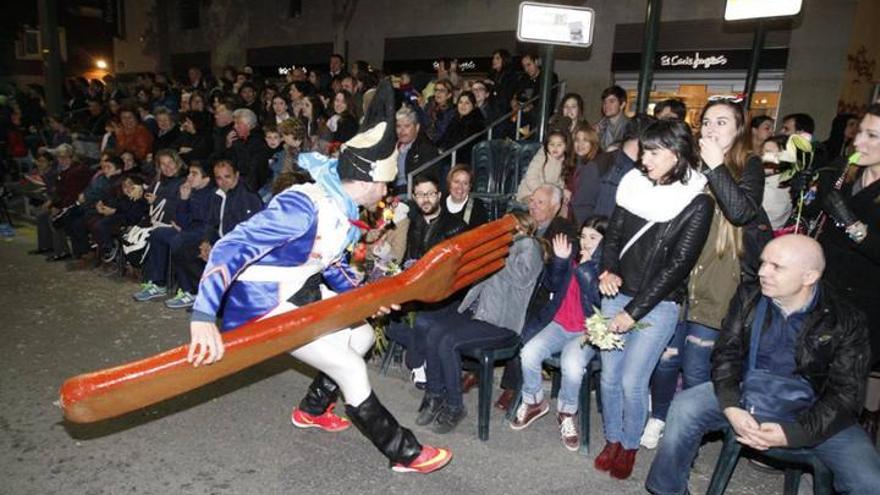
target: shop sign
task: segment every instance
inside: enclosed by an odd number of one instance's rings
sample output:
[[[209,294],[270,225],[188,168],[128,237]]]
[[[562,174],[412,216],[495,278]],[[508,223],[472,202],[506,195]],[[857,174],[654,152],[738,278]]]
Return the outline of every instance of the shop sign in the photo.
[[[697,70],[703,69],[704,70],[715,68],[722,68],[728,63],[728,59],[723,54],[717,55],[710,55],[702,54],[698,51],[690,55],[660,55],[659,60],[660,68],[687,68]]]
[[[717,71],[748,70],[752,50],[695,50],[691,51],[667,51],[655,53],[654,71]],[[762,50],[760,61],[760,69],[784,70],[787,64],[788,48],[771,48]],[[641,63],[641,53],[614,53],[612,59],[612,72],[640,71]]]

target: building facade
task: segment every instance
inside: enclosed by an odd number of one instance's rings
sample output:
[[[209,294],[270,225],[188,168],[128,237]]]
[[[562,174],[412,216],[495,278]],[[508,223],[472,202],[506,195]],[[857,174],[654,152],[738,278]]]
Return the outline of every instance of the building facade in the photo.
[[[223,65],[252,65],[266,72],[293,65],[326,65],[331,52],[346,54],[349,61],[363,60],[393,70],[407,63],[430,66],[430,60],[445,56],[469,62],[470,70],[481,71],[494,48],[506,48],[513,53],[541,48],[517,43],[515,36],[519,2],[515,0],[352,0],[346,1],[306,0],[281,2],[269,0],[153,0],[143,1],[126,0],[127,38],[115,40],[115,67],[118,72],[147,70],[158,65],[176,73],[189,64],[209,65],[216,74]],[[873,0],[805,0],[801,14],[792,20],[773,23],[768,33],[754,106],[755,112],[781,116],[798,110],[815,116],[818,136],[827,134],[846,85],[857,7]],[[660,36],[652,100],[668,96],[684,97],[690,105],[699,106],[709,94],[742,92],[753,26],[722,22],[725,1],[665,0],[662,7]],[[646,0],[590,0],[579,2],[553,1],[591,7],[597,14],[592,48],[556,48],[554,71],[567,83],[567,89],[585,96],[587,117],[594,121],[599,117],[601,89],[615,82],[634,92],[646,5]],[[874,69],[869,85],[877,82],[880,70]]]

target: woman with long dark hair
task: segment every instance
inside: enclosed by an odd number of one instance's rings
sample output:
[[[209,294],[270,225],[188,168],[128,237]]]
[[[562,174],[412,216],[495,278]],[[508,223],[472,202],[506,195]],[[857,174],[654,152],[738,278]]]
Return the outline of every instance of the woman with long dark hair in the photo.
[[[613,477],[624,479],[630,477],[648,413],[648,387],[652,372],[674,332],[686,293],[686,280],[698,258],[709,231],[712,215],[712,198],[704,192],[706,180],[696,169],[699,162],[690,128],[684,123],[669,120],[652,123],[640,136],[641,158],[637,166],[623,177],[616,193],[617,204],[606,231],[599,280],[600,292],[607,298],[602,301],[602,315],[608,319],[608,330],[620,334],[624,342],[623,350],[601,350],[602,370],[601,387],[606,445],[594,461],[596,469],[610,472]],[[637,321],[646,328],[632,331]]]
[[[860,122],[853,143],[855,151],[859,153],[857,161],[840,176],[836,182],[822,181],[819,192],[820,204],[830,218],[826,218],[818,238],[824,249],[826,260],[825,281],[868,316],[875,371],[880,363],[880,292],[877,285],[880,280],[880,104],[873,104],[867,108],[865,115]]]
[[[832,122],[831,131],[827,140],[822,143],[826,159],[830,161],[836,158],[849,156],[853,150],[854,139],[858,131],[859,123],[859,119],[857,115],[852,113],[841,113],[836,115]]]
[[[756,281],[762,249],[772,238],[772,229],[762,205],[765,181],[762,160],[752,153],[743,110],[740,103],[731,99],[717,99],[709,102],[701,113],[700,150],[701,167],[716,203],[708,236],[696,265],[689,277],[687,310],[684,324],[677,339],[670,343],[668,357],[654,377],[654,410],[643,435],[642,444],[650,448],[656,447],[665,425],[665,416],[674,391],[679,367],[682,371],[684,388],[690,388],[710,380],[710,357],[730,301],[741,281]]]
[[[482,114],[477,108],[476,98],[471,91],[462,91],[457,101],[455,114],[438,143],[441,149],[449,149],[473,135],[485,129],[485,122]],[[471,142],[458,150],[456,156],[456,163],[471,164],[471,152],[475,142]]]
[[[357,134],[358,126],[358,121],[354,102],[351,94],[343,89],[336,93],[332,102],[333,116],[328,119],[327,126],[333,133],[332,140],[338,142],[343,142],[347,141]]]

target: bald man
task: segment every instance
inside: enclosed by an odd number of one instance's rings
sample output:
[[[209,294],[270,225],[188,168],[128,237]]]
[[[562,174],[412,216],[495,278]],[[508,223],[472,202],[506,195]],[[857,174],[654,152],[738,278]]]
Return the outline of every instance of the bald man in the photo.
[[[802,448],[811,450],[833,473],[835,490],[842,493],[875,493],[880,484],[880,456],[856,421],[863,403],[870,358],[868,329],[863,315],[820,282],[825,263],[820,244],[807,236],[787,235],[770,242],[762,252],[758,284],[742,284],[733,299],[716,343],[712,358],[712,381],[686,390],[676,396],[669,412],[666,430],[646,481],[646,489],[655,494],[686,494],[690,467],[706,432],[732,428],[739,443],[759,451],[775,448]]]

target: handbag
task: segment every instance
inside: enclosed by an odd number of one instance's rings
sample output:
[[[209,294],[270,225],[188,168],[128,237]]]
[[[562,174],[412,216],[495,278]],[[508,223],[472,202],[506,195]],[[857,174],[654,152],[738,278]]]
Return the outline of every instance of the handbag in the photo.
[[[767,297],[761,296],[756,309],[756,316],[751,325],[751,332],[748,363],[743,382],[741,384],[741,407],[760,420],[781,423],[794,423],[798,416],[814,404],[816,395],[810,383],[802,377],[796,376],[788,377],[776,374],[766,370],[756,368],[756,362],[761,333],[767,312],[768,302]]]

